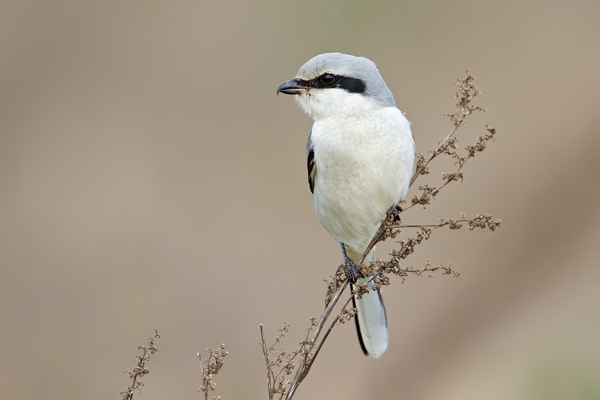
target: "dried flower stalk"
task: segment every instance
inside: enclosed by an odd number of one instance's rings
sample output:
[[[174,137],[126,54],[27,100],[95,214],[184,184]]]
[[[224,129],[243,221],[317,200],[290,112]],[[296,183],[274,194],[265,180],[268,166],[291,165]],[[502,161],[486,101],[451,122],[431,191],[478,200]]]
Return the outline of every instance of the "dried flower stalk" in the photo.
[[[225,344],[221,344],[215,351],[209,348],[205,349],[209,354],[209,358],[203,361],[200,353],[197,353],[199,363],[202,376],[202,385],[199,385],[198,392],[202,392],[205,400],[208,400],[208,392],[216,390],[216,383],[213,378],[213,376],[218,374],[221,369],[224,365],[224,358],[229,354],[225,349]],[[213,397],[214,400],[220,400],[221,396]]]
[[[150,356],[155,354],[157,351],[155,344],[156,339],[160,338],[157,330],[155,330],[155,335],[149,339],[148,345],[138,347],[138,349],[143,351],[141,355],[136,356],[137,365],[132,371],[128,370],[123,372],[128,374],[132,380],[132,384],[124,391],[120,393],[123,400],[132,400],[136,389],[141,394],[141,387],[146,385],[139,379],[150,372],[145,365],[150,360]]]

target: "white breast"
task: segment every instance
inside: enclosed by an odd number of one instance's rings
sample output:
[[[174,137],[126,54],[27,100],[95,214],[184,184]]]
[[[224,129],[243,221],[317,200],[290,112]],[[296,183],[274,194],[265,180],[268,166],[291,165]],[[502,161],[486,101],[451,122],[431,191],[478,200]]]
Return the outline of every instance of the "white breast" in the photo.
[[[414,153],[414,144],[409,123],[400,110],[394,107],[387,107],[373,110],[367,114],[343,117],[321,118],[315,122],[311,136],[317,170],[314,191],[315,211],[322,224],[336,240],[345,244],[355,251],[361,253],[371,240],[387,210],[405,197],[413,171]]]

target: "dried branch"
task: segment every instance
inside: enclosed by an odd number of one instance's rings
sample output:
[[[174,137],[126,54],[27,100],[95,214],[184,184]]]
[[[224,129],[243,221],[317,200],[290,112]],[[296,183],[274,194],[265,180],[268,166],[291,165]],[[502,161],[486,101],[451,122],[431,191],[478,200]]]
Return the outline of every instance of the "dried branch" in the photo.
[[[132,400],[136,389],[141,394],[141,387],[146,385],[139,379],[150,372],[145,366],[146,362],[150,360],[150,356],[155,354],[157,351],[155,344],[156,339],[161,338],[155,329],[155,336],[150,338],[147,346],[139,346],[138,349],[143,351],[142,354],[135,357],[137,364],[133,371],[127,370],[123,372],[128,374],[132,380],[132,384],[124,391],[120,393],[123,400]]]
[[[265,338],[263,330],[263,326],[264,325],[260,324],[261,346],[263,350],[263,354],[265,358],[267,374],[267,378],[268,390],[267,392],[270,400],[272,400],[272,395],[273,395],[272,391],[273,383],[275,379],[273,375],[273,371],[270,367],[271,365],[269,357],[269,349],[267,349]],[[283,324],[286,325],[288,324]]]
[[[225,349],[225,344],[221,344],[215,351],[209,348],[205,349],[210,353],[208,359],[202,361],[200,353],[197,353],[202,377],[202,384],[198,389],[199,392],[203,392],[204,399],[208,400],[208,395],[209,391],[214,391],[216,388],[216,384],[213,379],[213,375],[217,375],[224,365],[224,358],[229,354]],[[221,396],[213,397],[214,400],[220,400]]]
[[[440,142],[438,147],[430,152],[427,158],[421,153],[417,153],[416,170],[411,180],[410,185],[421,175],[429,174],[428,166],[431,161],[440,154],[444,154],[449,149],[456,149],[456,141],[454,135],[458,129],[466,124],[466,118],[476,111],[485,111],[488,109],[483,109],[478,106],[471,105],[473,99],[481,93],[473,83],[476,78],[467,71],[462,78],[458,78],[455,82],[455,86],[459,88],[455,94],[458,101],[456,105],[457,111],[452,114],[443,114],[449,117],[454,126],[451,132]]]

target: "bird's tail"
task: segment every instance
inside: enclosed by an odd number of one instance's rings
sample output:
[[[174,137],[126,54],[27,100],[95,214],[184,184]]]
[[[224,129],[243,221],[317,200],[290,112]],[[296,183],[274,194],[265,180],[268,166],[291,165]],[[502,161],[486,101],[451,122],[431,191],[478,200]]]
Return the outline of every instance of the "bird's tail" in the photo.
[[[378,358],[386,351],[388,344],[388,334],[386,312],[381,293],[379,290],[375,291],[372,290],[373,282],[368,283],[370,289],[369,293],[364,295],[359,300],[354,295],[353,303],[358,312],[355,318],[359,340],[364,353],[374,358]],[[364,260],[365,264],[375,260],[375,250],[374,248]],[[362,282],[368,282],[371,278],[362,278]]]

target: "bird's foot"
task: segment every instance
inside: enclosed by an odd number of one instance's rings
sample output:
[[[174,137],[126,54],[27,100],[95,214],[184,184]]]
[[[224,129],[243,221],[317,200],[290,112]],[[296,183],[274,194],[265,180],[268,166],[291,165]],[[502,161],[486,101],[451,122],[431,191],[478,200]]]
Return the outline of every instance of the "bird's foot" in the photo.
[[[356,282],[358,278],[363,276],[363,275],[360,269],[353,261],[346,257],[344,263],[345,270],[347,278],[349,279],[350,283],[352,283]]]
[[[344,244],[340,243],[343,252],[344,258],[344,264],[346,275],[350,283],[354,283],[360,277],[364,276],[362,272],[358,266],[348,257]]]

